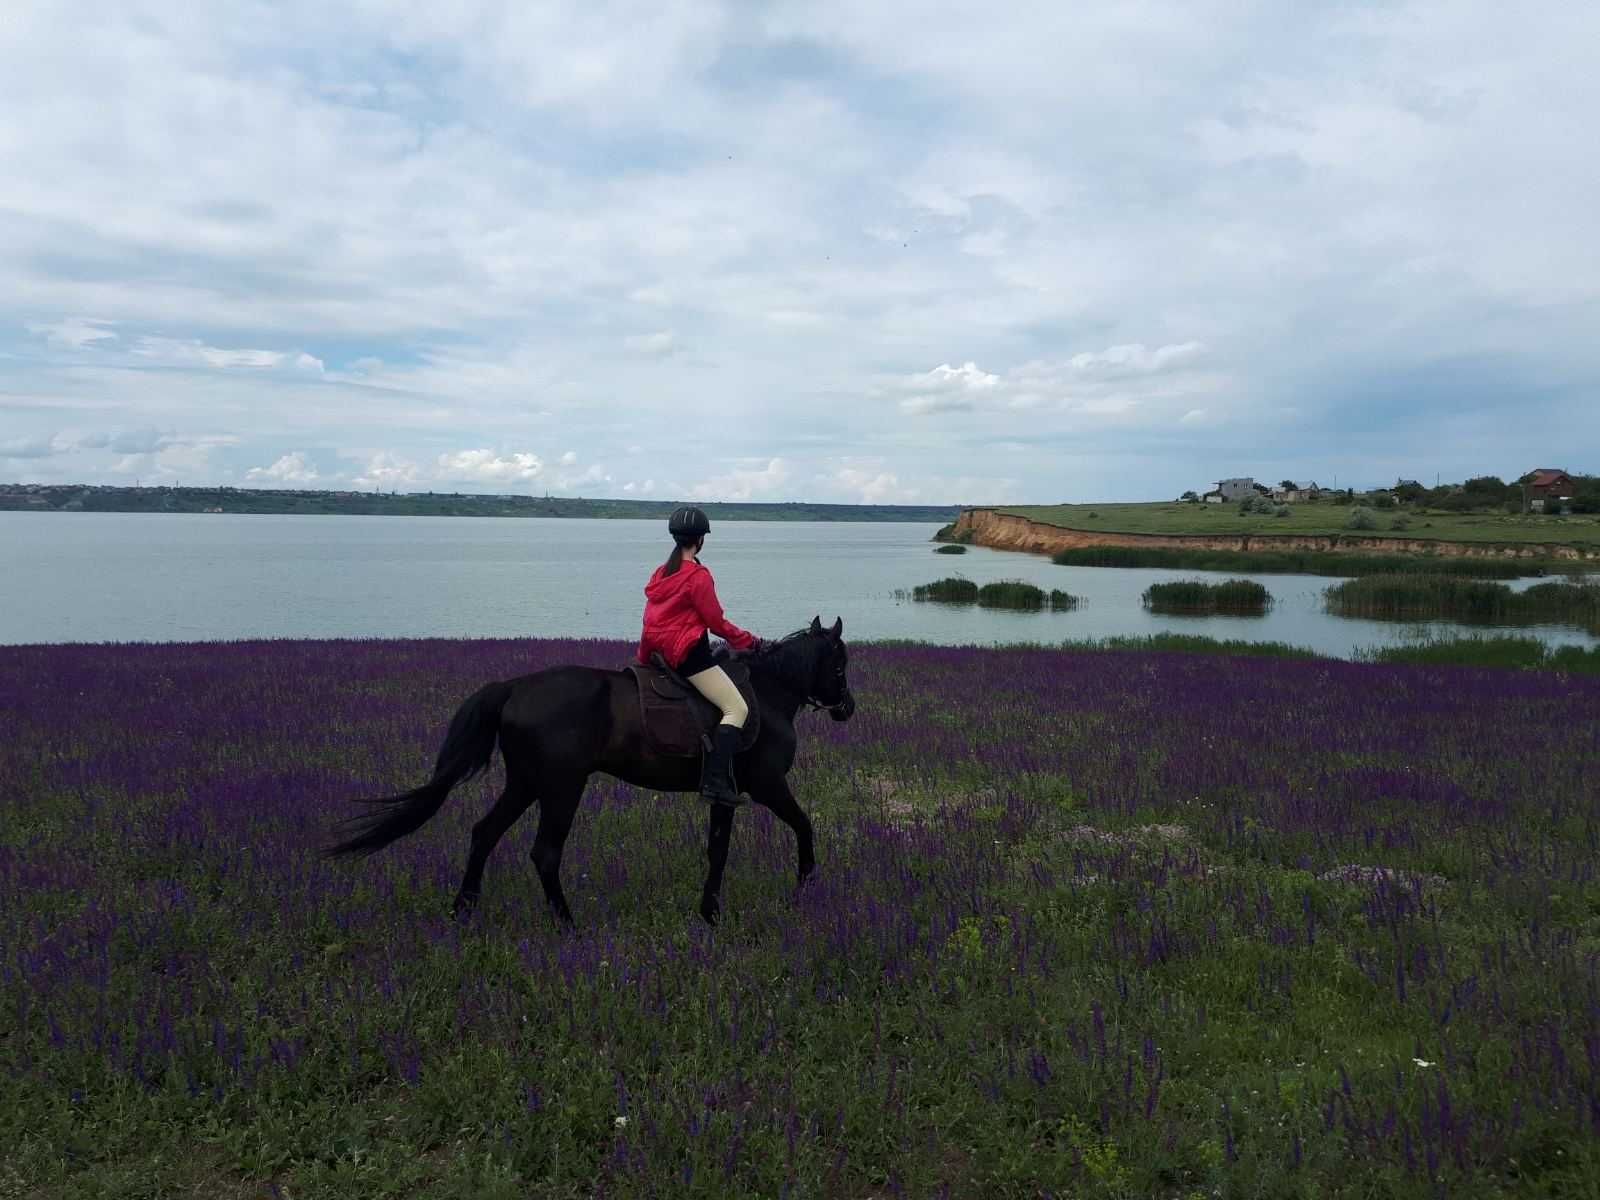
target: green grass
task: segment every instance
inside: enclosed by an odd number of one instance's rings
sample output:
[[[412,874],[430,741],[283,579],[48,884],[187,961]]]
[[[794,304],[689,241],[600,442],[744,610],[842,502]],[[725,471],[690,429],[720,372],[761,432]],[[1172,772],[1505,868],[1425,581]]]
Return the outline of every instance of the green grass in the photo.
[[[1379,663],[1402,663],[1555,670],[1584,674],[1600,674],[1600,647],[1588,648],[1573,646],[1549,647],[1538,639],[1525,637],[1486,637],[1431,640],[1399,646],[1369,648],[1358,651],[1356,656],[1359,661]]]
[[[1478,578],[1509,579],[1569,569],[1568,565],[1551,560],[1433,557],[1306,551],[1239,551],[1107,545],[1064,549],[1051,556],[1058,565],[1094,567],[1186,569],[1265,574],[1304,574],[1330,576],[1351,576],[1403,573],[1435,573]]]
[[[1292,505],[1291,515],[1283,519],[1239,514],[1237,505],[1159,503],[1027,506],[1005,506],[994,510],[1061,527],[1103,533],[1256,535],[1335,534],[1352,537],[1454,542],[1544,542],[1600,549],[1600,516],[1547,517],[1542,515],[1468,514],[1405,510],[1411,525],[1401,531],[1384,528],[1356,534],[1346,528],[1351,508],[1324,502]],[[1380,526],[1399,513],[1383,515]]]
[[[1061,642],[1061,649],[1131,653],[1173,652],[1235,656],[1301,659],[1316,659],[1326,657],[1309,648],[1276,641],[1250,641],[1238,639],[1219,639],[1206,636],[1163,632],[1150,635],[1128,635]]]
[[[1540,583],[1516,593],[1503,583],[1423,575],[1388,575],[1350,579],[1326,589],[1325,602],[1328,611],[1340,616],[1402,620],[1446,619],[1467,622],[1532,623],[1564,623],[1592,629],[1600,628],[1600,585],[1564,582]]]
[[[1271,605],[1271,596],[1262,584],[1249,580],[1231,579],[1218,583],[1190,580],[1153,584],[1143,594],[1144,606],[1157,613],[1261,615]]]

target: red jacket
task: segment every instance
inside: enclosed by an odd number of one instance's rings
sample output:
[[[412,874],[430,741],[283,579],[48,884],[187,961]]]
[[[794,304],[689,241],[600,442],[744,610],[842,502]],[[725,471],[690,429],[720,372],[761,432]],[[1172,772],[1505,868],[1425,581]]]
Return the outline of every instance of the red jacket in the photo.
[[[753,635],[728,621],[717,598],[711,573],[696,561],[685,560],[674,575],[664,575],[665,564],[656,570],[644,590],[647,600],[643,617],[643,629],[638,652],[638,662],[648,663],[652,651],[659,650],[670,666],[677,667],[706,629],[723,638],[736,650],[747,649],[755,640]]]

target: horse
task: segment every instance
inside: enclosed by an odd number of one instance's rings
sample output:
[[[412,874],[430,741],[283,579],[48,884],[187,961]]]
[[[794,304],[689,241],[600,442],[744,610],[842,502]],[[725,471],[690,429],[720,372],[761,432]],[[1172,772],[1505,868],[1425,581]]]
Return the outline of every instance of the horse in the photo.
[[[365,801],[379,811],[346,820],[354,835],[323,850],[327,857],[365,857],[420,828],[442,808],[452,788],[487,769],[498,742],[505,764],[506,786],[491,809],[473,828],[465,874],[451,907],[457,919],[470,915],[480,898],[483,868],[499,840],[534,802],[540,805],[539,823],[531,856],[551,913],[568,928],[574,921],[559,878],[563,848],[589,776],[598,771],[658,793],[699,791],[699,758],[662,755],[650,745],[643,727],[637,683],[628,671],[569,665],[549,668],[511,680],[489,683],[465,700],[453,716],[429,782],[403,794]],[[794,831],[797,848],[797,890],[815,870],[812,824],[786,781],[797,751],[796,715],[803,706],[826,711],[836,721],[848,721],[856,708],[846,675],[848,657],[841,618],[825,630],[817,616],[808,627],[745,654],[761,723],[754,742],[734,758],[735,777],[752,801],[768,808]],[[715,926],[721,913],[720,895],[735,807],[710,805],[706,876],[699,906],[700,917]]]

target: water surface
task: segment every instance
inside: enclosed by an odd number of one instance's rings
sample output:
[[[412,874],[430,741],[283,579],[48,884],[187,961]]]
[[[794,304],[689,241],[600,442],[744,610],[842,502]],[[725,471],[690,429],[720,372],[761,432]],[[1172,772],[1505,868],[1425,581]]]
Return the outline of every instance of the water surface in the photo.
[[[644,583],[671,546],[661,522],[627,520],[86,513],[0,513],[0,643],[227,640],[272,637],[637,637]],[[932,554],[933,525],[718,521],[704,553],[731,619],[769,637],[839,614],[852,639],[904,638],[947,644],[1042,642],[1172,630],[1228,638],[1286,641],[1336,655],[1417,635],[1420,626],[1333,617],[1321,611],[1321,592],[1332,580],[1309,576],[1258,575],[1276,600],[1267,617],[1161,617],[1142,610],[1139,596],[1152,581],[1220,575],[1183,570],[1060,567],[1043,557],[974,547],[962,556]],[[894,594],[952,573],[983,583],[1013,577],[1083,597],[1074,613],[1014,613],[911,602]],[[1531,630],[1548,641],[1592,645],[1597,640],[1571,628]],[[1424,628],[1447,634],[1467,628],[1438,622]]]

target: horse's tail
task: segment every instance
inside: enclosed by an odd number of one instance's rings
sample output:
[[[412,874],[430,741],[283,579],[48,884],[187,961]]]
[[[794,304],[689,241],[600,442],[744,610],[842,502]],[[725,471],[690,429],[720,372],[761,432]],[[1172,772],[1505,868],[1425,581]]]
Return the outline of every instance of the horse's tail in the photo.
[[[420,828],[440,810],[453,787],[487,769],[496,745],[502,711],[514,685],[500,681],[484,686],[462,704],[453,718],[437,759],[432,778],[420,787],[399,795],[364,801],[380,807],[377,813],[353,818],[343,824],[355,828],[353,836],[324,850],[324,856],[367,856]]]

